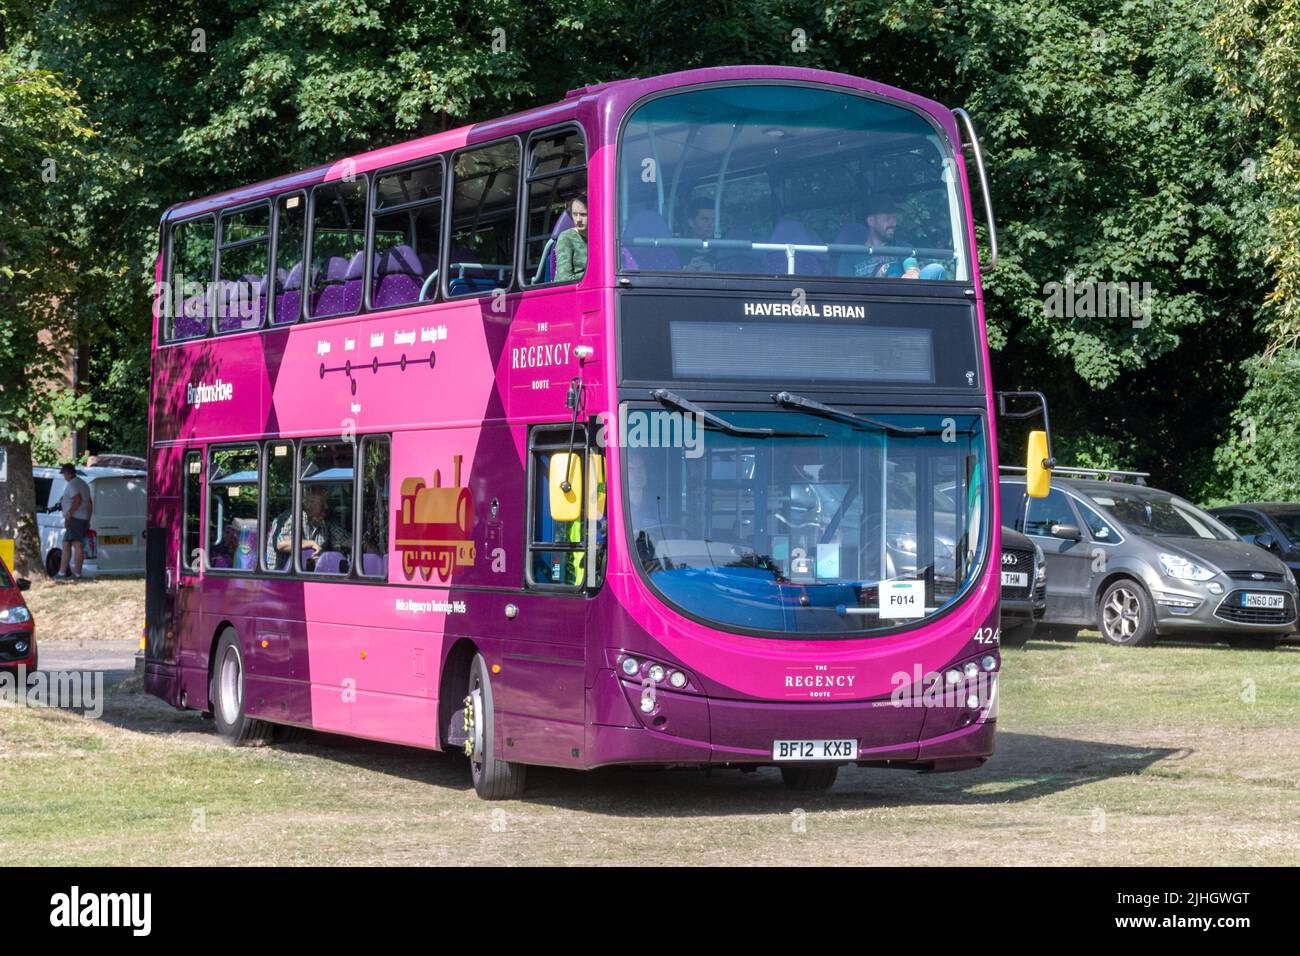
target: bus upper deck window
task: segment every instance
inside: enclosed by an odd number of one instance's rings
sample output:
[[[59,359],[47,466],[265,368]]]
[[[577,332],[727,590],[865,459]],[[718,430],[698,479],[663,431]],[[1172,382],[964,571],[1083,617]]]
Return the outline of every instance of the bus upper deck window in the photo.
[[[514,139],[460,153],[455,160],[452,200],[452,227],[445,287],[449,296],[481,295],[510,287],[513,269],[516,226],[516,199],[518,191],[519,145]]]
[[[216,241],[214,219],[209,216],[183,222],[172,227],[169,289],[164,294],[164,313],[168,318],[166,339],[179,340],[202,336],[208,332],[212,304],[210,300]]]
[[[272,300],[270,323],[275,324],[289,324],[297,321],[301,312],[303,286],[306,220],[306,196],[301,192],[280,197],[277,203],[277,224],[275,282],[271,292]]]
[[[308,315],[313,318],[356,313],[361,303],[364,269],[366,180],[359,177],[351,182],[343,181],[320,187],[314,192],[311,239],[311,272],[302,284],[309,294]]]
[[[221,218],[221,225],[216,302],[217,331],[222,332],[256,329],[261,326],[266,307],[270,236],[270,204],[263,202],[246,208],[224,213]]]
[[[372,256],[370,300],[372,307],[378,309],[409,304],[434,298],[436,294],[442,218],[443,167],[441,161],[378,176],[374,192],[374,236]]]
[[[585,273],[587,261],[587,222],[589,205],[586,192],[587,174],[584,142],[580,131],[570,129],[539,136],[530,143],[527,176],[528,207],[526,221],[524,276],[526,284],[579,281]]]

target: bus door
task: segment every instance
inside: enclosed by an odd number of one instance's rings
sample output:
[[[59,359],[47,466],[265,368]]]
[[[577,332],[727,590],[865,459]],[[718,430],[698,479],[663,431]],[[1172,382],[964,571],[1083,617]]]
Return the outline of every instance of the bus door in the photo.
[[[185,453],[182,464],[183,477],[181,507],[180,547],[174,589],[175,626],[174,631],[182,653],[198,654],[200,645],[197,639],[201,620],[201,571],[203,563],[203,503],[205,499],[205,471],[202,451],[190,450]],[[202,654],[206,659],[206,648],[202,648]]]

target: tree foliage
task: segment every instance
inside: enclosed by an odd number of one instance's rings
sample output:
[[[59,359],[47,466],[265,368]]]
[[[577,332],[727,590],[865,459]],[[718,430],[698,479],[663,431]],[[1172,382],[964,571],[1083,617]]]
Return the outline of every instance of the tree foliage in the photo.
[[[831,69],[888,82],[972,111],[989,161],[1002,250],[1000,268],[986,277],[997,386],[1047,391],[1061,460],[1151,469],[1159,484],[1197,496],[1218,493],[1227,479],[1215,450],[1234,432],[1233,413],[1258,371],[1247,363],[1280,336],[1297,299],[1291,246],[1264,238],[1295,234],[1283,186],[1266,171],[1294,167],[1295,0],[1230,0],[1238,28],[1228,32],[1213,0],[970,0],[946,5],[929,0],[725,0],[709,4],[679,0],[561,0],[545,5],[515,0],[173,0],[121,4],[100,0],[46,0],[22,14],[20,47],[37,63],[74,80],[105,144],[114,175],[82,184],[81,200],[104,287],[80,312],[101,330],[90,354],[99,403],[113,412],[93,437],[117,450],[142,452],[149,302],[160,212],[172,203],[407,138],[558,99],[569,88],[616,78],[728,63],[785,63]],[[1147,283],[1151,314],[1103,318],[1047,314],[1050,284],[1083,289],[1091,282]],[[1018,458],[1020,436],[1007,429],[1006,456]],[[1246,116],[1242,90],[1256,98]]]

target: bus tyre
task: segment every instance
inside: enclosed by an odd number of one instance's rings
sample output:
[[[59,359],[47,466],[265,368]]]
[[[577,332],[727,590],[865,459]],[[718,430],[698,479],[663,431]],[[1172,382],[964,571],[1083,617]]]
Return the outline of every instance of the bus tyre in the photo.
[[[1109,643],[1120,646],[1146,646],[1153,643],[1156,637],[1154,607],[1144,588],[1132,579],[1122,579],[1110,585],[1103,594],[1099,607],[1099,625],[1102,636]]]
[[[244,672],[242,654],[236,634],[233,629],[225,629],[218,639],[210,682],[210,695],[214,721],[219,734],[229,743],[236,746],[259,746],[269,742],[274,732],[274,724],[246,716],[244,704]]]
[[[1035,625],[1033,621],[1021,623],[1011,627],[1003,627],[1000,636],[1000,645],[1004,647],[1021,647],[1035,634]]]
[[[817,792],[829,790],[833,785],[837,777],[839,767],[835,764],[816,764],[804,766],[796,766],[782,765],[780,769],[784,784],[788,789],[803,792]]]
[[[476,654],[472,663],[465,709],[466,752],[469,758],[473,784],[479,798],[491,800],[520,798],[524,791],[527,765],[500,760],[496,754],[493,695],[488,666],[480,654]]]

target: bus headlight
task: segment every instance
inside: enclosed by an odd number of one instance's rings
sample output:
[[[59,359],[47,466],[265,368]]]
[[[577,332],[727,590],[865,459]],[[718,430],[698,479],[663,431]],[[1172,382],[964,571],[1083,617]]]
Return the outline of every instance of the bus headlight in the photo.
[[[639,662],[634,657],[628,657],[623,660],[621,667],[625,675],[630,676],[635,676],[638,672],[640,668]]]
[[[974,678],[978,676],[979,672],[979,665],[974,661],[967,661],[963,667],[963,672],[967,678]]]
[[[687,677],[682,671],[673,671],[669,676],[669,683],[673,688],[680,689],[686,686],[687,682]]]
[[[666,670],[661,664],[652,664],[648,671],[648,675],[650,680],[656,683],[662,683],[666,676]]]

